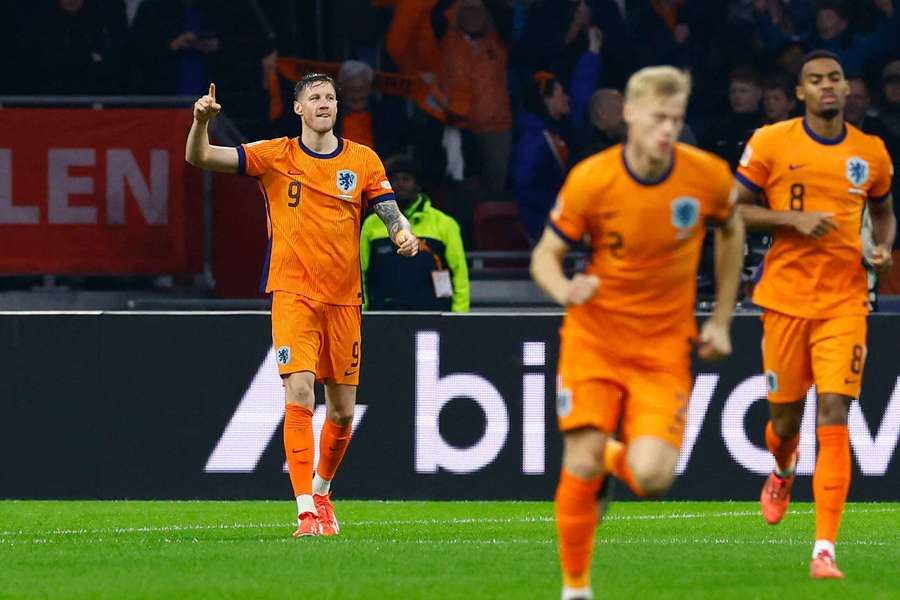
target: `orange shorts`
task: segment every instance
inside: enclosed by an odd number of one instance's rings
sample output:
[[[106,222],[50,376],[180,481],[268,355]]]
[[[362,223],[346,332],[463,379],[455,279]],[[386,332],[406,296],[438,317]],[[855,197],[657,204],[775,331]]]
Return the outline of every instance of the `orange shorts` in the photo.
[[[795,317],[766,309],[762,315],[763,325],[762,355],[769,401],[775,403],[786,403],[804,399],[810,386],[815,383],[818,393],[834,393],[857,398],[860,391],[866,354],[867,321],[865,316],[849,316],[818,320]]]
[[[643,436],[652,436],[665,441],[677,448],[681,447],[692,380],[689,362],[682,367],[671,365],[652,367],[617,360],[604,351],[600,343],[576,339],[564,338],[561,344],[557,388],[557,411],[560,430],[564,432],[584,427],[592,427],[610,434],[619,433],[619,439],[625,442]]]
[[[283,376],[302,371],[314,372],[317,381],[332,380],[338,384],[358,385],[361,356],[360,344],[361,334],[361,315],[359,306],[330,305],[288,292],[274,291],[272,303],[272,326],[273,340],[279,372]]]

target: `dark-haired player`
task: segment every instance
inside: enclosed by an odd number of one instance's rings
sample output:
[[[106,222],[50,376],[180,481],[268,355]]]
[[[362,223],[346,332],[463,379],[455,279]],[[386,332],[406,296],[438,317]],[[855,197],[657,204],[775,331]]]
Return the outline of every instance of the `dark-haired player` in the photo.
[[[214,84],[193,106],[194,121],[186,143],[186,161],[207,170],[248,175],[258,179],[266,204],[269,240],[265,269],[266,292],[272,293],[272,331],[277,363],[285,389],[284,443],[291,480],[298,507],[298,527],[293,537],[338,534],[339,528],[330,499],[330,483],[346,451],[350,436],[360,369],[360,307],[362,300],[359,260],[361,219],[369,206],[382,218],[400,255],[413,256],[419,246],[397,204],[381,161],[371,148],[335,136],[333,129],[337,115],[337,91],[334,81],[326,75],[312,74],[303,77],[295,88],[294,112],[301,118],[301,136],[260,141],[232,148],[209,145],[207,124],[222,108],[216,101]],[[313,478],[314,436],[312,426],[315,381],[324,383],[327,415],[320,438],[319,457]]]
[[[866,354],[868,295],[860,230],[863,208],[868,204],[872,220],[875,249],[866,259],[879,272],[890,268],[895,229],[891,193],[892,165],[883,142],[845,123],[844,108],[849,88],[836,54],[816,50],[804,58],[795,96],[805,105],[805,116],[760,128],[750,139],[737,171],[737,193],[748,229],[772,230],[774,241],[765,259],[762,279],[754,290],[753,301],[763,308],[763,357],[771,419],[766,428],[766,442],[776,461],[775,471],[768,477],[761,494],[762,515],[771,525],[780,522],[788,507],[797,461],[797,447],[807,391],[813,383],[817,389],[817,434],[819,449],[813,482],[816,511],[816,533],[810,572],[813,578],[843,578],[835,562],[835,543],[852,475],[847,421],[850,403],[859,396]]]

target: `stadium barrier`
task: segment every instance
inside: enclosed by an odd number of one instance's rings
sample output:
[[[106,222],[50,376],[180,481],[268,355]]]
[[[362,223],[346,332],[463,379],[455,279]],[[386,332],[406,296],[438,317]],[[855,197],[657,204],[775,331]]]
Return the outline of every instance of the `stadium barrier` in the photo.
[[[272,350],[267,313],[162,313],[0,314],[0,452],[0,498],[288,498],[291,494],[281,440],[283,397]],[[448,499],[550,499],[557,479],[561,445],[555,422],[555,374],[560,316],[553,314],[482,315],[366,314],[363,320],[363,368],[354,439],[334,487],[341,498]],[[678,479],[669,499],[754,499],[772,462],[762,443],[766,413],[760,354],[760,323],[755,316],[739,316],[733,327],[735,354],[722,364],[698,364]],[[900,316],[874,315],[870,320],[870,343],[861,403],[854,403],[849,419],[854,456],[853,500],[898,500],[900,468],[895,457],[900,429],[900,365],[896,357],[900,332]],[[804,417],[796,498],[809,500],[814,457],[814,413],[811,403]],[[325,416],[321,403],[315,413],[316,431]]]

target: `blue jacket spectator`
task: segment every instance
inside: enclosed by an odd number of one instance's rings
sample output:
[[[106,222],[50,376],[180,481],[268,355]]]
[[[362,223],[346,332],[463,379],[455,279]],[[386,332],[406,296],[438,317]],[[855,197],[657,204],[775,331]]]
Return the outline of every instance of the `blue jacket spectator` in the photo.
[[[547,216],[565,179],[569,162],[567,141],[572,127],[587,127],[587,111],[592,93],[597,88],[601,65],[600,55],[601,33],[597,28],[591,28],[591,48],[581,56],[574,70],[571,87],[572,99],[570,108],[569,98],[562,85],[552,73],[538,72],[527,93],[524,108],[517,117],[518,138],[511,167],[513,191],[519,207],[521,220],[533,244],[540,238],[546,223]]]

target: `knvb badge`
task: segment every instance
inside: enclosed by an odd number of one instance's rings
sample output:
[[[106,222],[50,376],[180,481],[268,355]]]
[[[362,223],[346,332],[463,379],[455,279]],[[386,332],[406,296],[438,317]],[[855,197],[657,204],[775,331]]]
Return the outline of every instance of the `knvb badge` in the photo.
[[[696,198],[690,197],[679,197],[672,201],[672,208],[671,221],[674,227],[678,228],[677,240],[686,239],[692,235],[693,229],[699,220],[700,210],[700,203]]]
[[[355,172],[351,170],[341,170],[336,173],[336,185],[343,193],[347,194],[355,190],[357,186],[357,180],[358,178]]]
[[[847,179],[856,187],[862,186],[868,180],[870,171],[868,162],[861,158],[857,157],[852,157],[847,160],[846,171]]]

